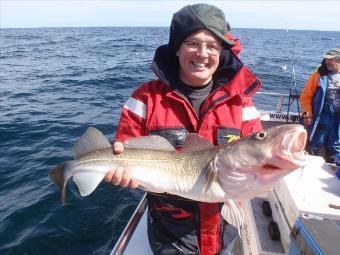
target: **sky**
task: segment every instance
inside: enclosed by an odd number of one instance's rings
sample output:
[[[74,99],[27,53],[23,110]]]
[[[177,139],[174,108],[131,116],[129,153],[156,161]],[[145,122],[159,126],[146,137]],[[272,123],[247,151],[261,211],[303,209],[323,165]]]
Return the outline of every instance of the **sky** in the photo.
[[[97,27],[120,26],[162,26],[167,27],[170,25],[172,14],[187,4],[191,4],[203,2],[215,5],[224,11],[227,19],[233,28],[241,28],[290,29],[307,30],[340,31],[340,1],[332,1],[302,0],[298,1],[288,0],[283,1],[267,0],[258,1],[254,0],[243,1],[221,1],[192,1],[178,0],[168,1],[156,0],[152,1],[134,0],[136,1],[128,0],[123,1],[113,0],[86,0],[78,1],[70,0],[66,1],[60,0],[47,0],[43,1],[21,0],[0,0],[0,28],[57,27]]]

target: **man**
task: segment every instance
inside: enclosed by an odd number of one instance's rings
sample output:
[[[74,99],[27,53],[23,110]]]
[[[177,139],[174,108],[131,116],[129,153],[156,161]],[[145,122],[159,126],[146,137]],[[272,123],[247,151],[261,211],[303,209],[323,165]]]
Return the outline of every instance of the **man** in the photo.
[[[304,123],[307,127],[309,132],[309,144],[312,154],[319,155],[321,147],[325,145],[326,153],[326,162],[335,163],[335,154],[340,151],[339,130],[340,102],[340,48],[337,47],[332,49],[324,55],[324,59],[317,72],[313,73],[307,81],[305,86],[300,95],[300,101],[303,114]]]
[[[171,22],[169,43],[158,48],[151,67],[159,79],[142,84],[132,95],[124,105],[114,145],[115,152],[120,153],[123,149],[122,142],[129,138],[148,135],[159,135],[165,137],[179,150],[184,143],[187,133],[197,133],[214,145],[220,145],[241,137],[262,130],[259,116],[250,97],[260,88],[261,84],[257,79],[243,64],[232,50],[234,42],[225,36],[229,31],[230,27],[226,20],[222,11],[215,6],[204,4],[187,5],[174,14]],[[202,203],[167,194],[156,194],[148,193],[148,235],[151,248],[155,254],[200,254],[204,255],[221,254],[231,254],[232,245],[237,233],[234,227],[223,220],[220,214],[222,204],[215,203]],[[134,188],[139,186],[124,169],[118,168],[107,173],[105,180],[121,186]]]

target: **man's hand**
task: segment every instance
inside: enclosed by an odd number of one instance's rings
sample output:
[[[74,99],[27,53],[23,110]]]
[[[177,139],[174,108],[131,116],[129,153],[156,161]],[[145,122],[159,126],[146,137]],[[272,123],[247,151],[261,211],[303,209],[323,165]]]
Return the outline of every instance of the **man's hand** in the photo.
[[[136,188],[138,187],[138,183],[130,176],[130,171],[127,169],[123,167],[118,167],[117,169],[113,169],[107,172],[105,176],[104,177],[104,181],[106,182],[110,182],[114,185],[119,185],[123,187]],[[115,154],[119,154],[123,152],[124,148],[123,144],[120,142],[115,142],[113,145],[113,149]]]
[[[304,123],[306,126],[310,126],[312,124],[313,118],[312,114],[308,113],[305,113],[302,115]]]

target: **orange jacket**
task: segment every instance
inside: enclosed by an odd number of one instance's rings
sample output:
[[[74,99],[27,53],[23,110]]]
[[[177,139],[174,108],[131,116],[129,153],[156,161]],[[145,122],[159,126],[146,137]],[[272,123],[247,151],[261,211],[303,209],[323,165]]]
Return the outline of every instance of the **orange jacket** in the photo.
[[[299,101],[300,101],[302,112],[306,112],[313,115],[312,106],[313,97],[319,85],[319,83],[320,73],[316,72],[312,74],[307,81],[305,86],[300,95]]]

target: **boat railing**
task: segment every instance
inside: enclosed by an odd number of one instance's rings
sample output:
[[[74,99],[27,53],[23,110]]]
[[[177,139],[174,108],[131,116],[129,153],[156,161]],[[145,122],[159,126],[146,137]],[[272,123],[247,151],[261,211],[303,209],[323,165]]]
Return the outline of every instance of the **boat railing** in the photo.
[[[279,96],[286,97],[288,98],[289,96],[289,94],[280,93],[272,92],[266,92],[258,91],[260,92],[256,92],[256,94],[262,94],[272,96],[281,97]],[[298,98],[299,98],[300,95],[291,95],[291,97]]]
[[[277,97],[276,108],[270,106],[271,110],[259,109],[261,119],[264,127],[267,128],[271,126],[286,123],[299,123],[301,116],[299,106],[297,100],[296,103],[296,108],[292,107],[293,102],[299,98],[299,95],[291,95],[282,93],[268,92],[257,92],[255,96],[263,97],[261,96],[270,97]]]
[[[110,254],[111,255],[119,255],[124,254],[124,252],[140,220],[147,207],[147,203],[146,194],[144,194],[135,211],[126,226],[121,235]]]

